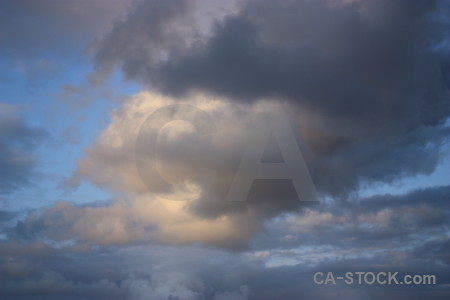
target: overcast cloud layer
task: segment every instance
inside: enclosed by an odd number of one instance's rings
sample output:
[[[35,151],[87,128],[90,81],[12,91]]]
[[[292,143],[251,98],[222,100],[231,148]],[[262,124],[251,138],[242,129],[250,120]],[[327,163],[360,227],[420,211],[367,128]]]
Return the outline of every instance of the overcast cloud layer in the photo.
[[[29,201],[39,202],[44,194],[30,189],[44,173],[57,182],[58,201],[37,209],[0,206],[0,299],[214,299],[450,299],[449,180],[436,178],[437,170],[448,164],[450,100],[450,5],[444,0],[269,0],[203,1],[163,0],[97,1],[0,1],[0,63],[7,71],[0,73],[0,83],[11,86],[22,81],[39,82],[29,88],[29,99],[16,99],[18,92],[1,92],[0,107],[0,202],[25,190]],[[285,117],[274,121],[274,125],[289,123],[321,203],[303,203],[289,180],[256,180],[246,202],[224,201],[246,148],[270,130],[269,119],[282,109]],[[435,274],[438,284],[419,286],[343,285],[317,286],[312,280],[315,271],[343,273],[350,271],[397,271],[403,274]],[[56,114],[79,122],[61,133],[61,144],[38,151],[59,121],[39,123],[38,116],[44,109],[33,103],[41,92]],[[179,120],[168,124],[159,132],[145,126],[148,116],[171,104],[205,126],[206,136],[191,124]],[[102,88],[104,97],[123,94],[116,82],[133,84],[131,95],[113,103],[106,123],[84,124],[90,114],[106,119],[99,100],[85,100]],[[427,189],[411,185],[397,194],[377,193],[379,186],[394,187],[404,181],[427,182]],[[279,162],[280,146],[272,135],[264,153],[264,161]],[[156,174],[141,171],[156,156],[158,173],[174,186],[165,186]],[[68,77],[55,91],[42,84],[64,74]],[[170,108],[157,116],[168,120],[180,111]],[[101,191],[110,196],[99,202]],[[153,137],[158,147],[148,148]],[[361,196],[371,190],[373,196]]]

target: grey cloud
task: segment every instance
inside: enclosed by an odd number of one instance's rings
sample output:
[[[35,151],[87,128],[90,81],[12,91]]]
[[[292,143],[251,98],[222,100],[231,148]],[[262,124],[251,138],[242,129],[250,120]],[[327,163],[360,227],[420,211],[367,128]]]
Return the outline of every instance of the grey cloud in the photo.
[[[431,173],[441,158],[440,148],[450,134],[443,124],[450,114],[448,75],[448,50],[435,48],[448,38],[449,24],[440,16],[449,10],[443,1],[374,1],[297,1],[252,1],[242,2],[240,11],[216,22],[210,34],[200,38],[191,32],[180,38],[180,24],[195,7],[183,11],[165,2],[161,18],[145,19],[148,8],[157,5],[151,1],[129,17],[125,22],[117,23],[113,31],[96,47],[96,59],[101,69],[119,66],[129,78],[182,99],[192,91],[203,91],[227,97],[238,103],[247,103],[270,97],[286,99],[299,116],[299,127],[303,132],[307,149],[311,150],[308,160],[312,174],[320,190],[335,197],[347,195],[364,184],[380,181],[389,182],[405,176]],[[156,22],[150,31],[148,22]],[[315,118],[314,122],[301,120]],[[195,41],[188,44],[187,38]]]
[[[231,103],[192,96],[189,101],[214,117],[218,129],[215,135],[200,137],[195,132],[183,133],[181,125],[170,134],[166,133],[160,135],[158,153],[159,170],[169,182],[192,182],[198,185],[202,195],[183,204],[176,213],[187,213],[195,220],[206,223],[201,228],[207,228],[225,220],[228,234],[224,234],[223,227],[217,228],[214,237],[202,238],[206,231],[197,229],[186,231],[187,224],[169,233],[163,233],[165,243],[187,244],[197,242],[233,250],[241,251],[249,246],[251,238],[263,230],[264,224],[277,216],[307,208],[298,199],[291,182],[287,180],[255,180],[248,201],[241,203],[224,201],[242,151],[251,136],[266,130],[267,126],[256,126],[257,122],[250,125],[249,118],[265,120],[263,111],[272,111],[272,102],[261,103],[257,106],[236,106]],[[74,180],[86,178],[99,185],[129,194],[132,209],[116,204],[113,209],[96,209],[97,221],[88,221],[99,225],[100,230],[101,219],[117,218],[116,228],[108,227],[113,233],[118,227],[126,231],[136,227],[124,217],[131,211],[133,218],[138,216],[133,209],[146,214],[148,220],[139,222],[137,227],[142,229],[147,221],[164,232],[164,228],[175,228],[174,210],[165,218],[163,213],[166,199],[152,197],[151,193],[167,192],[164,187],[159,186],[159,180],[152,181],[152,174],[147,178],[140,178],[135,165],[135,143],[137,134],[147,114],[164,105],[173,103],[174,99],[153,93],[142,93],[129,100],[123,109],[115,111],[113,121],[92,149],[88,149],[86,158],[81,161]],[[380,178],[393,181],[401,176],[407,176],[425,170],[430,173],[439,161],[441,137],[448,133],[448,129],[423,128],[397,140],[392,138],[380,144],[375,142],[351,147],[344,142],[333,156],[325,152],[322,165],[317,163],[308,151],[304,152],[309,167],[320,192],[327,191],[324,187],[348,190],[349,186],[357,185],[362,176],[376,182]],[[378,201],[364,201],[363,208],[346,206],[345,201],[326,206],[307,210],[318,214],[317,218],[332,218],[300,238],[313,242],[317,234],[329,237],[328,243],[341,243],[341,236],[356,242],[391,241],[393,237],[414,233],[422,224],[426,227],[445,220],[447,212],[424,204],[390,208],[387,204],[387,211],[378,216],[379,211],[370,208]],[[65,209],[69,213],[67,222],[80,223],[78,214],[91,219],[83,210],[72,206]],[[392,228],[380,223],[381,216],[390,222],[397,219]],[[331,226],[336,218],[342,218],[349,224],[341,224],[337,227]],[[50,216],[56,211],[49,209],[42,219],[56,220]],[[420,214],[420,205],[425,205],[428,216]],[[150,128],[147,138],[156,137],[154,130]],[[431,198],[441,199],[442,195],[429,193]],[[217,171],[217,182],[212,182],[214,177],[210,171]],[[148,181],[151,185],[148,190],[141,179]],[[140,151],[146,155],[149,148],[143,147]],[[158,203],[153,209],[147,210],[151,203]],[[339,204],[341,209],[348,208],[356,213],[339,210]],[[358,215],[369,218],[368,220],[358,220]],[[183,235],[173,239],[175,231]],[[107,242],[123,240],[119,233],[120,240],[112,238]],[[93,237],[81,232],[89,241]],[[406,195],[404,199],[413,199],[413,195]],[[144,230],[143,236],[150,234],[149,230]],[[89,227],[89,233],[94,233],[93,226]],[[60,224],[56,226],[57,230],[65,227]],[[384,157],[381,165],[378,155]],[[346,184],[341,188],[337,183]],[[417,157],[422,157],[421,161],[416,161]],[[139,237],[137,241],[147,241]],[[300,214],[300,218],[309,217]],[[97,242],[105,238],[96,238]],[[371,232],[370,226],[375,226]]]
[[[422,247],[418,248],[414,254],[417,257],[423,258],[428,261],[433,261],[442,263],[446,265],[450,265],[450,256],[449,252],[450,246],[450,241],[447,237],[443,239],[436,239],[429,242],[423,245]]]
[[[280,220],[271,221],[267,226],[267,234],[270,238],[259,236],[253,239],[252,245],[256,250],[263,251],[271,248],[274,243],[281,249],[293,249],[299,244],[305,247],[316,247],[318,254],[320,247],[331,247],[337,252],[355,249],[358,254],[362,248],[369,252],[373,251],[405,253],[404,245],[413,245],[418,247],[413,256],[421,257],[425,260],[429,259],[446,261],[446,257],[443,253],[448,239],[448,231],[450,227],[450,205],[448,198],[450,186],[444,186],[415,191],[400,195],[380,195],[364,199],[357,202],[335,202],[321,205],[301,211],[293,217],[288,215]],[[349,251],[348,255],[352,255],[353,251]],[[426,249],[431,249],[427,254]]]
[[[394,122],[398,116],[401,125],[414,127],[414,121],[422,121],[426,124],[435,124],[448,114],[448,108],[442,98],[440,59],[444,59],[429,49],[445,39],[446,30],[433,14],[437,1],[397,1],[366,1],[331,5],[326,1],[296,1],[283,3],[270,1],[250,1],[239,15],[230,17],[217,25],[211,37],[202,43],[194,43],[186,49],[175,49],[178,37],[177,18],[183,18],[187,13],[179,3],[168,3],[149,2],[142,4],[124,23],[118,23],[108,37],[98,46],[96,55],[99,62],[117,64],[123,67],[126,74],[133,79],[145,79],[168,93],[179,94],[190,89],[201,89],[227,95],[242,101],[280,95],[329,115],[336,116],[362,122],[374,122],[373,117],[381,113],[381,120]],[[155,60],[150,58],[158,53],[159,46],[165,49],[171,59]],[[154,12],[158,12],[158,18],[149,18]],[[127,35],[133,31],[133,38]]]
[[[222,285],[222,280],[226,280],[225,276],[237,265],[239,260],[222,253],[200,248],[192,248],[180,249],[155,247],[131,247],[119,249],[90,249],[76,248],[59,250],[40,243],[25,244],[11,243],[2,244],[0,267],[2,274],[2,284],[0,292],[5,299],[16,299],[20,297],[27,299],[103,299],[125,299],[136,300],[153,299],[158,300],[177,299],[190,300],[213,299],[217,293],[219,300],[221,295],[240,295],[242,299],[246,299],[247,290],[235,285]],[[221,271],[225,262],[229,263],[225,272]],[[143,266],[142,261],[146,262]]]
[[[2,45],[0,52],[8,57],[17,58],[26,58],[33,55],[46,55],[50,52],[55,53],[66,53],[75,50],[83,50],[84,46],[98,35],[110,29],[114,20],[125,16],[132,1],[83,0],[69,3],[54,0],[36,1],[17,1],[1,0],[0,5],[0,41]]]
[[[380,297],[387,299],[447,299],[449,295],[447,285],[449,281],[448,265],[442,265],[426,251],[413,256],[402,262],[396,262],[394,256],[384,254],[375,256],[354,258],[336,258],[333,253],[334,249],[329,250],[328,257],[313,266],[301,264],[272,267],[266,267],[263,261],[255,261],[243,255],[229,254],[214,250],[197,247],[176,248],[159,246],[91,249],[64,248],[60,250],[38,243],[28,244],[8,243],[2,244],[0,264],[2,283],[0,291],[5,299],[126,299],[134,300],[153,299],[188,299],[195,300],[250,299],[331,299],[376,299]],[[361,271],[382,272],[399,272],[399,276],[406,274],[435,274],[438,279],[438,285],[425,285],[420,287],[393,285],[313,285],[312,276],[316,271],[340,273]],[[414,249],[406,253],[415,253]]]
[[[3,111],[0,115],[0,193],[4,194],[18,189],[25,185],[29,184],[34,174],[34,168],[37,162],[37,158],[34,151],[48,135],[44,130],[30,127],[24,123],[22,119],[14,114],[4,114]]]
[[[14,299],[20,296],[26,299],[38,294],[44,299],[72,298],[105,299],[165,299],[238,299],[312,299],[376,299],[382,296],[387,299],[447,299],[449,295],[448,251],[449,205],[448,201],[449,186],[414,191],[403,195],[386,195],[361,199],[360,203],[333,203],[319,206],[298,214],[294,222],[289,221],[289,214],[268,223],[265,232],[254,239],[250,248],[241,253],[227,252],[199,245],[181,247],[163,246],[152,243],[141,245],[90,246],[75,240],[67,244],[49,241],[53,236],[44,235],[47,229],[55,230],[49,218],[41,220],[40,239],[45,238],[50,246],[23,235],[10,235],[10,240],[4,241],[0,250],[0,267],[3,283],[0,289],[2,294]],[[439,284],[422,286],[339,285],[321,286],[312,284],[312,277],[315,271],[340,273],[361,271],[382,272],[399,272],[400,276],[407,274],[432,274],[437,276]],[[64,229],[64,217],[69,211],[60,210],[51,219],[57,219],[58,227]],[[37,224],[30,222],[29,228]]]
[[[240,160],[240,154],[255,132],[262,133],[269,129],[261,124],[271,112],[272,102],[258,107],[237,108],[232,104],[220,101],[214,101],[201,95],[192,97],[190,103],[195,104],[206,113],[211,115],[217,123],[217,132],[209,136],[199,136],[194,132],[183,133],[182,125],[159,135],[157,159],[160,173],[168,181],[175,184],[163,185],[153,171],[139,173],[136,167],[135,154],[140,157],[139,167],[149,170],[150,150],[145,143],[158,136],[152,126],[148,128],[142,125],[147,114],[166,104],[173,103],[173,99],[152,93],[143,93],[132,97],[124,107],[114,113],[113,121],[94,146],[86,152],[86,157],[80,161],[77,172],[73,178],[73,182],[86,178],[98,185],[113,189],[128,195],[131,205],[122,207],[120,201],[113,206],[121,212],[128,211],[133,218],[139,218],[134,209],[146,215],[148,220],[143,222],[138,222],[138,227],[143,228],[142,224],[148,222],[156,226],[156,232],[161,231],[163,236],[158,239],[171,243],[182,244],[200,241],[218,247],[234,250],[246,249],[250,237],[262,230],[265,221],[282,213],[301,208],[305,202],[300,202],[293,185],[291,180],[255,180],[248,199],[244,204],[225,200]],[[166,192],[170,196],[185,200],[184,194],[193,195],[190,200],[176,204],[169,212],[165,207],[173,206],[166,197],[161,197]],[[139,127],[143,132],[143,144],[135,149]],[[103,208],[96,211],[106,218],[110,218],[113,211]],[[184,226],[178,226],[175,215],[187,214],[189,218],[183,217]],[[123,218],[129,213],[122,214],[119,222],[128,228],[129,221]],[[75,207],[68,207],[67,211],[88,216]],[[193,183],[194,193],[185,188],[184,182]],[[51,208],[43,218],[53,220]],[[193,225],[199,222],[203,223],[201,227]],[[188,231],[190,222],[194,227]],[[251,123],[247,118],[255,118]],[[175,232],[178,237],[173,239]]]
[[[240,16],[230,18],[216,27],[214,34],[204,45],[195,46],[160,64],[156,76],[162,89],[170,93],[179,94],[188,89],[203,89],[227,95],[242,101],[277,95],[284,96],[325,114],[358,121],[363,125],[367,117],[381,115],[386,122],[395,117],[415,117],[419,105],[434,105],[425,103],[424,93],[441,93],[438,80],[440,79],[438,59],[427,47],[429,43],[439,43],[445,34],[428,14],[432,12],[434,1],[359,1],[345,5],[331,5],[326,1],[296,1],[282,4],[271,1],[251,1]],[[423,116],[430,125],[440,119],[437,111],[431,111],[429,116]],[[415,94],[417,98],[405,108],[405,102]],[[435,105],[442,105],[442,99],[434,99]],[[397,103],[392,102],[393,97],[398,98]]]
[[[96,66],[95,71],[91,77],[94,82],[103,78],[117,67],[122,68],[127,78],[139,81],[145,85],[149,85],[148,78],[152,78],[158,62],[169,60],[176,53],[183,53],[186,49],[204,39],[210,35],[210,25],[215,22],[236,11],[240,1],[236,0],[226,2],[213,0],[209,1],[196,0],[192,1],[178,0],[161,1],[151,0],[149,1],[136,1],[127,18],[115,23],[113,28],[109,33],[97,39],[90,47],[94,55]]]
[[[194,25],[182,26],[196,14],[197,2],[153,1],[138,4],[125,21],[116,23],[112,31],[94,46],[98,75],[103,75],[118,66],[122,68],[126,76],[171,95],[166,97],[153,90],[130,98],[113,116],[113,122],[80,162],[73,181],[85,178],[100,186],[104,186],[137,198],[148,192],[136,171],[134,156],[135,139],[145,115],[157,108],[179,100],[195,105],[201,97],[209,98],[209,109],[228,132],[216,135],[217,146],[209,140],[199,140],[188,135],[161,149],[160,161],[170,178],[198,183],[202,196],[176,211],[211,225],[224,221],[234,233],[201,239],[201,234],[179,235],[164,242],[181,243],[201,242],[216,246],[240,250],[248,246],[248,240],[262,229],[267,220],[301,208],[290,186],[285,182],[254,182],[257,187],[247,203],[231,203],[222,201],[239,159],[240,149],[247,139],[243,133],[247,119],[256,114],[256,109],[274,101],[288,109],[297,120],[296,129],[308,167],[320,194],[338,199],[347,199],[362,186],[368,187],[379,182],[391,182],[419,174],[430,174],[441,161],[443,149],[448,143],[450,129],[445,123],[450,113],[444,61],[449,54],[436,46],[444,40],[449,25],[437,16],[447,9],[440,1],[299,1],[286,2],[258,1],[243,2],[236,14],[221,14],[209,31],[202,32]],[[375,240],[412,232],[406,221],[394,210],[389,217],[400,217],[401,228],[396,231],[380,230],[367,235]],[[215,168],[220,172],[218,187],[208,186],[211,176],[195,177],[202,168],[210,170]],[[365,240],[366,228],[345,228],[342,234]],[[174,228],[170,218],[159,218],[152,212],[152,218],[158,219],[156,227]],[[129,224],[121,214],[117,219],[124,231]],[[156,186],[150,192],[161,192],[160,187]],[[183,233],[187,226],[173,231]],[[428,222],[413,212],[423,223]],[[109,215],[111,211],[103,210],[102,214]],[[326,233],[332,238],[335,230]],[[213,95],[218,101],[213,105]],[[237,233],[235,228],[245,228]],[[146,203],[141,199],[135,203]]]
[[[214,198],[216,190],[204,190],[204,198],[181,208],[174,204],[151,199],[134,172],[134,136],[145,113],[173,99],[160,99],[153,94],[143,101],[128,101],[113,114],[111,126],[92,149],[88,149],[75,177],[84,177],[101,186],[127,193],[128,201],[83,206],[62,202],[32,213],[11,227],[12,214],[0,212],[8,227],[0,243],[0,293],[4,299],[228,299],[430,299],[449,299],[449,186],[426,189],[401,195],[383,195],[362,199],[359,203],[334,201],[301,210],[286,182],[259,184],[247,204],[224,203]],[[187,170],[220,160],[218,155],[231,149],[232,158],[225,156],[222,183],[233,173],[235,155],[242,129],[238,123],[247,117],[248,104],[261,98],[280,97],[297,116],[304,140],[304,154],[320,192],[346,196],[363,184],[396,179],[421,173],[430,174],[439,162],[450,130],[442,124],[449,116],[448,93],[448,57],[444,46],[432,52],[427,46],[440,42],[448,24],[440,23],[433,14],[433,8],[443,9],[443,1],[374,0],[343,2],[337,1],[250,1],[236,14],[217,24],[214,30],[197,38],[194,27],[179,29],[190,17],[194,8],[185,1],[145,1],[123,22],[117,23],[110,34],[95,44],[98,71],[101,76],[119,65],[129,77],[181,98],[194,89],[223,95],[241,105],[235,105],[238,114],[222,101],[211,111],[225,113],[223,120],[233,134],[221,136],[226,149],[216,149],[195,139],[180,137],[164,154],[162,161],[170,169],[170,161],[177,164],[171,174],[184,175],[179,169],[187,165]],[[0,117],[0,194],[13,191],[30,182],[36,160],[33,152],[45,136],[43,131],[28,127],[21,119]],[[427,286],[314,286],[311,278],[315,271],[395,271],[437,275],[439,284]],[[29,4],[18,1],[0,12],[7,25],[12,19],[7,13]],[[42,46],[25,36],[16,45]],[[27,2],[35,8],[30,14],[40,13],[38,2]],[[163,238],[159,241],[150,235],[159,229]],[[212,247],[242,252],[225,252]]]
[[[142,64],[142,59],[151,64],[166,54],[164,50],[178,47],[178,43],[182,41],[182,32],[175,27],[171,26],[174,21],[185,14],[190,4],[186,1],[176,0],[170,0],[168,1],[141,1],[130,14],[126,21],[116,24],[110,34],[93,45],[96,49],[95,55],[97,62],[97,72],[93,77],[94,80],[100,75],[111,72],[116,63],[125,69],[128,77],[133,78],[140,76],[145,76],[149,73],[145,68],[146,64]]]

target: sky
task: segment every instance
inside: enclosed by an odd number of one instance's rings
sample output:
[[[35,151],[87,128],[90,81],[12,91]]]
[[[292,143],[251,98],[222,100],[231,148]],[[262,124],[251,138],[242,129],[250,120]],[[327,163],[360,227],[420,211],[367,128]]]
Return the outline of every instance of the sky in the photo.
[[[443,0],[79,0],[0,0],[0,299],[252,300],[279,299],[450,299],[450,2]],[[419,285],[344,284],[315,284],[315,272],[333,272],[337,277],[348,272],[392,272],[435,275],[438,283]]]

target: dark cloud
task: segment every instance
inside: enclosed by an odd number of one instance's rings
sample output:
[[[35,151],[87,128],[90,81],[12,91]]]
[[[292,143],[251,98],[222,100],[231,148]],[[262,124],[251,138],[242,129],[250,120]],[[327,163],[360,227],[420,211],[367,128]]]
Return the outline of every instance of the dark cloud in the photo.
[[[57,214],[48,214],[40,220],[37,215],[22,222],[8,233],[10,239],[2,242],[0,249],[0,266],[2,283],[0,293],[7,299],[36,299],[72,299],[196,299],[299,299],[377,299],[381,297],[388,299],[447,299],[449,295],[449,241],[448,236],[450,209],[448,201],[449,185],[416,191],[402,195],[387,195],[370,197],[353,204],[336,202],[314,207],[295,215],[287,215],[268,224],[267,230],[252,242],[252,247],[241,253],[232,253],[200,246],[171,247],[154,244],[141,245],[101,246],[89,245],[76,241],[76,236],[62,232],[67,229],[65,215],[70,215],[70,210],[57,210]],[[410,286],[400,285],[313,285],[312,277],[316,271],[332,272],[337,276],[350,272],[399,272],[399,277],[408,274],[428,274],[437,276],[437,285]],[[56,235],[45,235],[49,231],[58,231],[63,240],[54,239]],[[33,236],[39,230],[38,240]]]
[[[130,78],[146,81],[169,93],[180,94],[191,89],[201,89],[230,96],[239,102],[280,95],[329,115],[343,117],[352,121],[373,123],[373,117],[378,116],[378,120],[394,122],[398,118],[402,125],[413,128],[416,122],[435,124],[448,115],[449,109],[442,98],[441,58],[430,49],[446,38],[447,31],[433,14],[437,1],[365,1],[331,5],[329,1],[292,1],[288,2],[250,1],[239,15],[227,19],[217,25],[211,37],[203,43],[194,43],[186,49],[178,49],[176,19],[187,13],[179,3],[163,2],[148,2],[138,7],[126,22],[119,23],[97,50],[97,58],[100,62],[118,64]],[[148,56],[156,55],[160,46],[171,59],[153,60]],[[152,14],[157,14],[157,18],[151,18]]]
[[[235,258],[225,254],[199,248],[179,249],[155,247],[133,247],[122,249],[67,249],[59,250],[41,243],[22,244],[12,243],[2,244],[0,264],[2,284],[0,291],[3,299],[16,299],[20,297],[27,299],[124,299],[136,300],[153,299],[157,300],[178,299],[198,300],[203,299],[225,299],[215,298],[215,294],[243,295],[247,291],[239,285],[223,286],[220,281],[238,264]],[[223,260],[210,260],[200,263],[206,255],[215,255]],[[224,262],[228,263],[225,272],[221,271]],[[247,298],[232,298],[230,299],[247,299]],[[141,265],[144,260],[146,265]]]
[[[48,135],[44,130],[30,127],[24,123],[22,119],[14,114],[11,115],[2,113],[0,115],[0,193],[4,194],[18,189],[25,185],[30,183],[30,179],[34,176],[34,168],[37,162],[37,158],[34,151]],[[7,106],[3,109],[7,110]]]
[[[213,35],[205,44],[196,45],[184,52],[178,53],[158,66],[155,83],[168,93],[178,94],[191,89],[201,89],[227,95],[238,101],[256,100],[262,97],[282,96],[328,116],[344,118],[349,122],[368,123],[371,128],[376,118],[397,130],[414,127],[415,123],[435,124],[448,115],[449,108],[442,98],[442,78],[439,57],[429,49],[445,38],[444,33],[431,15],[435,1],[420,1],[364,1],[343,5],[330,5],[328,1],[295,1],[291,2],[251,1],[240,15],[228,19],[217,26]]]
[[[155,245],[112,247],[88,247],[80,244],[66,245],[56,243],[52,246],[40,242],[20,241],[2,242],[0,249],[0,266],[2,283],[0,292],[5,299],[71,299],[193,299],[311,299],[373,299],[447,299],[449,295],[448,285],[450,281],[448,260],[449,240],[447,235],[449,206],[446,200],[449,186],[418,191],[400,196],[381,196],[365,199],[358,205],[338,206],[321,210],[315,209],[317,213],[331,213],[335,219],[328,221],[318,215],[299,225],[298,239],[286,249],[278,240],[289,228],[274,232],[268,231],[261,238],[271,240],[267,248],[252,249],[240,254],[224,252],[199,246],[169,247]],[[437,277],[437,285],[408,286],[402,285],[347,285],[341,284],[324,286],[313,284],[313,273],[318,272],[332,272],[337,276],[350,272],[399,272],[399,279],[406,274],[431,274]],[[394,211],[392,221],[412,213],[411,221],[414,225],[407,234],[401,233],[387,237],[378,236],[378,226],[384,226],[388,218],[378,214],[387,209]],[[446,214],[444,218],[440,218],[435,222],[423,222],[423,216],[430,216],[429,209]],[[362,235],[355,234],[354,227],[365,229],[364,234],[371,243],[365,243]],[[308,239],[308,225],[311,221],[315,224],[311,236],[315,240]],[[348,228],[340,220],[345,214],[355,216],[353,220],[347,218]],[[388,225],[392,231],[402,231],[394,225]],[[432,227],[440,232],[429,235],[429,231]],[[280,265],[271,265],[274,261]]]
[[[17,220],[18,214],[15,212],[8,211],[4,210],[0,210],[0,233],[4,234],[3,233],[10,230],[7,228],[11,227],[11,224],[15,224]],[[1,197],[0,200],[1,202]]]
[[[120,66],[128,77],[177,97],[184,97],[191,91],[203,91],[224,96],[240,103],[248,103],[264,98],[280,98],[288,101],[303,119],[299,124],[310,152],[308,159],[312,174],[320,190],[334,196],[345,195],[366,183],[381,181],[388,182],[402,177],[433,172],[441,156],[439,149],[449,135],[448,129],[442,125],[450,115],[448,76],[448,49],[439,46],[447,39],[449,30],[448,20],[442,17],[449,8],[440,1],[383,1],[299,1],[246,1],[238,13],[217,22],[210,35],[200,38],[192,34],[180,37],[180,21],[190,14],[190,9],[182,10],[179,6],[149,2],[116,26],[107,38],[97,46],[96,58],[101,68]],[[153,11],[160,11],[159,18],[144,18]],[[303,120],[314,117],[314,122]],[[187,43],[189,37],[196,42]]]
[[[304,246],[313,245],[317,247],[327,245],[342,249],[362,248],[373,249],[392,249],[401,248],[405,245],[426,244],[428,239],[435,239],[440,242],[436,245],[433,241],[429,246],[441,252],[441,242],[448,239],[447,232],[450,225],[450,204],[448,200],[450,186],[445,186],[414,191],[403,195],[381,195],[363,199],[355,203],[344,203],[336,202],[332,204],[322,205],[300,212],[297,217],[275,222],[275,226],[268,226],[274,230],[272,235],[279,238],[274,241],[257,238],[255,244],[258,249],[270,248],[272,244],[276,244],[281,248],[289,248],[299,242]],[[284,239],[286,235],[290,235],[288,239]],[[286,233],[286,227],[290,229]]]

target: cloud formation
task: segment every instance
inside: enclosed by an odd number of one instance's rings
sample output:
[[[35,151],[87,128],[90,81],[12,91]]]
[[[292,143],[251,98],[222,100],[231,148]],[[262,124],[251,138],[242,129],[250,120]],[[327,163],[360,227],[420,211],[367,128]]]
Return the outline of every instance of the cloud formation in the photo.
[[[324,205],[280,218],[269,223],[265,234],[260,234],[250,250],[239,253],[232,253],[199,246],[175,247],[151,244],[114,246],[102,245],[93,247],[79,242],[46,244],[23,236],[16,236],[17,241],[2,241],[0,265],[3,285],[0,290],[3,295],[30,297],[38,292],[47,299],[85,297],[89,299],[197,299],[276,299],[281,295],[287,299],[296,299],[299,295],[321,299],[376,298],[382,295],[388,299],[423,299],[428,296],[437,299],[445,299],[449,296],[448,285],[450,278],[448,274],[448,236],[450,208],[447,199],[449,186],[416,191],[398,196],[387,195],[361,199],[359,205]],[[422,274],[436,274],[439,284],[423,286],[418,289],[410,286],[346,285],[317,286],[312,284],[312,273],[323,270],[339,273],[362,271],[376,271]],[[73,210],[61,205],[41,215],[45,239],[56,238],[48,233],[66,231],[67,215]],[[91,222],[99,218],[104,208],[91,206]],[[110,214],[110,222],[104,224],[111,227],[116,223],[114,215]],[[37,224],[28,219],[29,229],[34,230]],[[79,222],[90,222],[84,216],[80,216]],[[103,236],[115,236],[114,232],[104,232]],[[75,238],[76,234],[70,233],[65,238]],[[127,219],[133,225],[140,221]],[[96,226],[90,226],[92,232],[96,232]],[[26,288],[22,287],[24,279],[27,283]]]
[[[82,50],[83,44],[89,42],[97,36],[107,32],[111,28],[113,21],[125,16],[133,1],[108,1],[108,6],[104,0],[84,0],[68,3],[53,0],[35,1],[0,1],[0,41],[1,45],[0,53],[6,57],[17,59],[26,58],[33,55],[46,55],[50,52],[62,54],[74,50]]]
[[[263,134],[269,128],[261,124],[279,105],[273,102],[267,102],[249,107],[237,108],[227,101],[200,94],[191,96],[187,102],[211,117],[205,126],[213,126],[217,130],[208,136],[203,136],[185,122],[177,121],[166,124],[159,133],[152,130],[144,133],[144,139],[157,139],[157,173],[143,174],[139,172],[136,163],[144,164],[151,159],[150,149],[144,145],[142,149],[137,149],[136,140],[146,118],[157,109],[177,102],[176,100],[156,93],[145,92],[131,97],[122,108],[113,113],[111,123],[94,146],[86,151],[86,157],[80,160],[77,172],[66,184],[73,185],[84,179],[117,192],[119,200],[106,207],[92,208],[75,207],[67,203],[62,203],[47,211],[44,220],[55,221],[50,227],[59,232],[67,221],[71,224],[65,238],[72,234],[89,243],[108,244],[135,242],[140,243],[155,240],[168,244],[183,244],[202,243],[233,250],[247,248],[250,238],[262,230],[265,220],[302,206],[299,199],[290,180],[264,181],[254,184],[247,201],[242,203],[227,201],[226,197],[236,173],[242,153],[254,136]],[[172,184],[169,189],[158,180],[159,175]],[[52,218],[56,214],[64,215],[62,220]],[[35,224],[29,227],[40,228],[39,221]],[[164,118],[171,118],[169,110]],[[137,155],[142,158],[142,162],[136,160]]]
[[[44,130],[30,127],[26,124],[22,118],[18,115],[15,107],[6,104],[0,103],[0,194],[8,193],[19,189],[25,185],[29,184],[35,175],[34,170],[37,160],[34,150],[38,147],[47,136],[47,134]]]
[[[142,90],[118,103],[107,126],[78,160],[76,171],[63,185],[76,189],[83,180],[115,194],[108,202],[90,202],[80,205],[69,201],[75,194],[57,194],[60,201],[37,210],[16,212],[0,209],[0,294],[3,299],[188,299],[193,300],[260,299],[449,299],[449,279],[450,186],[439,186],[392,195],[358,196],[360,190],[432,172],[442,163],[449,144],[450,89],[449,4],[443,0],[244,0],[229,1],[139,0],[106,2],[101,0],[72,2],[45,0],[0,2],[0,53],[7,59],[33,59],[50,51],[59,55],[82,49],[91,54],[93,71],[89,83],[99,83],[120,68],[126,79],[139,83]],[[293,132],[322,203],[307,206],[299,200],[289,180],[255,181],[247,202],[224,201],[247,145],[270,131],[269,120],[281,108]],[[36,150],[47,134],[43,130],[30,127],[11,106],[0,104],[0,197],[27,186],[35,177]],[[439,280],[436,285],[413,286],[349,285],[317,286],[311,282],[315,271],[330,271],[341,274],[349,271],[398,272],[402,274],[435,274]],[[196,127],[182,119],[166,124],[159,132],[145,125],[145,119],[160,108],[181,103],[199,109],[211,120]],[[58,99],[85,105],[80,99],[94,93],[83,85],[72,83],[63,86]],[[271,139],[264,154],[264,161],[279,161],[280,147]],[[45,59],[35,64],[23,64],[33,78],[49,68]],[[142,171],[155,156],[158,175]],[[167,121],[180,112],[170,108],[158,116]],[[65,134],[69,151],[79,138]],[[157,141],[155,148],[147,148],[151,137]],[[146,139],[139,143],[140,132]],[[165,185],[161,177],[174,185]]]
[[[114,30],[97,46],[96,59],[101,68],[120,66],[127,77],[180,99],[185,99],[191,91],[219,95],[241,104],[272,98],[288,101],[301,118],[300,127],[311,150],[312,173],[321,189],[335,196],[345,196],[365,184],[378,181],[389,182],[402,177],[431,173],[439,161],[439,146],[446,141],[449,132],[444,124],[450,113],[448,75],[448,49],[442,46],[447,40],[450,25],[442,15],[449,8],[441,1],[372,1],[245,1],[232,12],[221,16],[199,35],[185,31],[183,37],[167,35],[162,29],[156,33],[148,32],[145,19],[141,16],[147,8],[162,4],[149,2],[142,9],[130,14],[124,22],[117,23]],[[151,21],[159,23],[152,28],[171,28],[170,33],[174,34],[187,29],[178,23],[195,14],[196,6],[190,6],[181,11],[164,2],[167,13]]]

